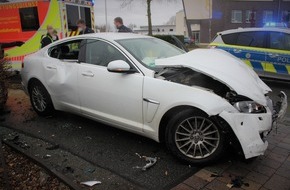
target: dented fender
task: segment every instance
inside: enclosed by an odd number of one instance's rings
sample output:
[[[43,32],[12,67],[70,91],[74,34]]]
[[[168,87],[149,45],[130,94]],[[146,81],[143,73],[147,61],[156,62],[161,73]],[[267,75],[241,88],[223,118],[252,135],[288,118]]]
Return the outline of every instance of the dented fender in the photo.
[[[221,112],[219,115],[222,118],[227,122],[233,131],[240,143],[245,157],[246,159],[264,154],[265,150],[267,149],[268,143],[266,140],[266,136],[270,131],[272,127],[272,114],[268,107],[267,109],[267,113],[252,114],[240,113],[230,113],[226,111]]]

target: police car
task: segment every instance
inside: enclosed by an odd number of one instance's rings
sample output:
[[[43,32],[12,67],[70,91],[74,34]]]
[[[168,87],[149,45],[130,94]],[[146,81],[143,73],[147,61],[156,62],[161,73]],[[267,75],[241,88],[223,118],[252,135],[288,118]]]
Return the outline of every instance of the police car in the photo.
[[[210,45],[213,48],[217,48],[222,49],[241,59],[248,65],[254,69],[260,76],[274,78],[290,80],[290,28],[270,28],[266,27],[264,28],[242,28],[224,31],[217,34],[213,41]]]

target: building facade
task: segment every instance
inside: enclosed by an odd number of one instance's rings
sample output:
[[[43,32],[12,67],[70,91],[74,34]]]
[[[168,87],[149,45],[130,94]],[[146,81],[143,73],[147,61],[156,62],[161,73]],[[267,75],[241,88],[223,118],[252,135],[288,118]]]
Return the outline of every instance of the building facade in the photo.
[[[290,0],[183,0],[183,2],[185,13],[185,17],[189,35],[193,36],[196,35],[196,31],[191,31],[191,26],[196,24],[200,25],[199,38],[199,42],[206,43],[210,42],[217,32],[230,29],[235,29],[241,27],[245,28],[248,27],[263,27],[266,23],[271,22],[283,22],[288,24],[289,27],[290,23]]]
[[[152,27],[152,31],[153,35],[175,35],[176,33],[176,26],[174,25],[153,25]],[[139,28],[135,28],[133,29],[134,33],[142,34],[143,35],[147,35],[148,33],[148,26],[140,26]]]

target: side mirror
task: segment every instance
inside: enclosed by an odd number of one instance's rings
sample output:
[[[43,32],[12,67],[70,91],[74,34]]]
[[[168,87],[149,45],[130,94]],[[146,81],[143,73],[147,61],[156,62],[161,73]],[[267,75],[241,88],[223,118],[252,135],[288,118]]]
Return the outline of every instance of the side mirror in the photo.
[[[122,73],[135,73],[136,71],[130,68],[130,65],[126,62],[122,60],[117,60],[110,62],[107,67],[107,69],[109,72]]]

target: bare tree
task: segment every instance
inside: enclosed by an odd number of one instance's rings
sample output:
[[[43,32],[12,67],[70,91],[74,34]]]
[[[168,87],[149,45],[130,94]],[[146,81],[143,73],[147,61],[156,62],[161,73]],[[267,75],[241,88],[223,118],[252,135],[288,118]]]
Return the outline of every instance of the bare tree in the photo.
[[[151,10],[151,6],[152,0],[146,0],[147,10],[148,26],[148,35],[151,35],[152,37],[152,25]],[[144,2],[144,0],[122,0],[121,7],[126,7],[130,5],[134,2],[138,1],[140,2]],[[176,2],[176,0],[157,0],[160,2],[166,1],[169,2]]]
[[[99,30],[101,32],[105,32],[110,31],[111,27],[108,23],[108,26],[105,25],[107,24],[103,24],[103,25],[96,26],[96,30],[98,31]]]
[[[133,29],[137,27],[137,25],[136,24],[130,23],[128,26],[129,28],[133,30]]]

